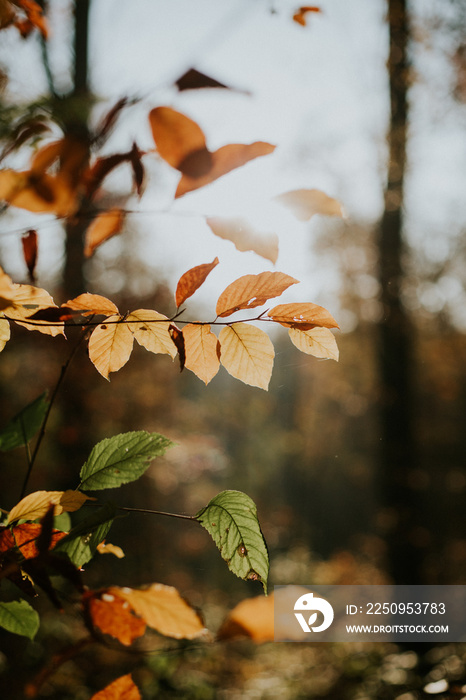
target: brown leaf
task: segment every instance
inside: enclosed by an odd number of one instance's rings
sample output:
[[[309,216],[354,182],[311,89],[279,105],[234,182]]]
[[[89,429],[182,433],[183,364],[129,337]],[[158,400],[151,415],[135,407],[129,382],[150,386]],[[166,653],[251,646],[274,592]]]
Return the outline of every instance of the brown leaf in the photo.
[[[42,525],[37,523],[25,523],[13,527],[12,529],[4,529],[0,535],[0,553],[7,551],[17,546],[26,559],[36,558],[39,554],[37,542],[42,530]],[[53,530],[51,539],[50,550],[56,545],[58,541],[68,534],[58,530]]]
[[[247,251],[252,251],[275,264],[278,257],[279,248],[278,237],[275,233],[266,233],[255,230],[247,220],[243,218],[227,217],[209,217],[205,220],[214,234],[223,239],[232,241],[237,249],[242,252]]]
[[[336,321],[326,309],[313,303],[291,303],[276,306],[267,312],[268,317],[286,327],[298,328],[301,330],[309,330],[315,327],[335,328],[339,327]]]
[[[112,587],[108,591],[128,602],[134,612],[142,618],[148,626],[157,631],[162,635],[178,639],[193,639],[204,635],[206,631],[202,619],[197,611],[189,605],[175,588],[161,584],[156,583],[144,589],[137,589]]]
[[[290,276],[280,272],[267,272],[269,271],[254,275],[245,275],[236,280],[227,287],[222,293],[218,299],[216,307],[216,313],[218,317],[226,317],[239,310],[244,309],[249,309],[261,306],[269,299],[279,296],[290,286],[299,282]]]
[[[175,84],[180,92],[187,90],[207,88],[216,88],[231,89],[226,85],[192,68],[185,72],[181,77],[176,80]]]
[[[130,674],[121,677],[114,681],[105,688],[92,696],[91,700],[141,700],[141,696],[139,690],[133,681]]]
[[[90,257],[101,244],[120,232],[125,218],[125,214],[123,210],[116,208],[100,214],[94,219],[86,231],[85,238],[85,246],[84,253],[86,257]]]
[[[303,26],[306,26],[307,20],[306,15],[309,13],[319,13],[323,11],[317,6],[302,6],[295,12],[293,16],[293,20]]]
[[[341,205],[337,200],[316,189],[299,189],[284,193],[275,197],[274,199],[291,210],[298,220],[302,221],[306,221],[316,214],[331,216],[343,217],[344,215]]]
[[[22,244],[24,260],[28,269],[29,277],[31,282],[34,282],[35,275],[34,275],[38,251],[38,238],[36,230],[30,230],[22,236]]]
[[[202,325],[188,324],[183,329],[184,346],[186,358],[185,363],[186,368],[190,370],[203,381],[207,385],[218,372],[220,364],[219,358],[220,354],[220,346],[217,338],[215,334],[211,332],[209,325]]]
[[[292,342],[300,351],[322,359],[331,359],[338,361],[339,357],[339,353],[336,341],[334,335],[328,328],[322,327],[318,327],[308,330],[302,330],[298,328],[289,328],[289,335]]]
[[[149,351],[158,354],[168,354],[174,359],[177,353],[177,349],[172,339],[170,332],[170,322],[167,317],[152,310],[140,309],[132,312],[125,318],[137,342]]]
[[[153,136],[158,152],[163,159],[173,167],[182,171],[183,164],[190,155],[200,152],[207,151],[205,137],[203,132],[196,122],[182,114],[168,107],[159,107],[152,110],[149,115],[149,120]]]
[[[219,640],[227,640],[242,637],[248,637],[257,643],[262,643],[270,641],[274,641],[274,598],[273,593],[266,597],[260,596],[243,600],[231,611],[223,623],[218,632],[217,636]]]
[[[67,181],[59,176],[53,176],[43,173],[39,175],[31,171],[18,172],[11,170],[2,170],[0,174],[0,199],[4,200],[11,205],[33,212],[42,213],[53,213],[60,217],[66,217],[75,211],[77,204],[76,194]]]
[[[135,639],[143,635],[146,629],[146,623],[138,616],[134,615],[130,606],[125,600],[110,590],[91,593],[84,597],[83,601],[86,610],[94,626],[99,628],[102,632],[115,638],[123,644],[127,646],[131,645]]]
[[[114,314],[118,314],[118,309],[112,301],[100,295],[85,293],[73,299],[66,302],[65,307],[80,312],[81,315],[104,315],[109,316]]]
[[[144,167],[142,163],[142,156],[144,154],[137,146],[134,142],[132,149],[130,152],[130,162],[132,167],[133,173],[134,183],[138,195],[141,196],[143,192],[145,173]]]
[[[73,512],[79,509],[85,502],[91,498],[79,491],[69,490],[65,491],[38,491],[30,494],[23,498],[9,513],[7,521],[8,524],[20,519],[27,520],[35,520],[41,518],[46,515],[51,505],[54,505],[54,515],[59,515],[64,512]]]
[[[55,325],[51,325],[46,321],[36,321],[33,323],[26,322],[34,313],[42,309],[47,309],[55,306],[53,299],[47,291],[43,289],[28,285],[14,284],[15,293],[12,305],[7,310],[8,317],[29,330],[35,330],[53,337],[64,333],[63,324]]]
[[[100,125],[96,128],[96,139],[100,140],[106,137],[113,127],[121,111],[126,107],[128,103],[128,99],[125,97],[117,101],[115,104],[107,113],[103,118]]]
[[[222,329],[219,335],[219,340],[221,348],[221,363],[230,374],[244,383],[267,390],[272,372],[274,359],[274,350],[273,345],[266,333],[254,326],[244,323],[236,323]]]
[[[107,318],[104,323],[95,328],[90,337],[88,346],[89,354],[89,358],[99,372],[104,378],[108,379],[111,372],[116,372],[124,366],[129,359],[133,348],[134,337],[129,325],[122,321],[122,317],[118,315],[114,315]]]
[[[186,358],[185,353],[184,338],[181,330],[174,325],[175,324],[169,323],[169,332],[170,336],[178,351],[180,367],[180,372],[182,372],[184,368]]]
[[[175,295],[175,299],[178,309],[186,299],[193,295],[196,290],[201,286],[209,274],[219,263],[217,256],[212,263],[199,265],[192,268],[182,275],[178,282]]]

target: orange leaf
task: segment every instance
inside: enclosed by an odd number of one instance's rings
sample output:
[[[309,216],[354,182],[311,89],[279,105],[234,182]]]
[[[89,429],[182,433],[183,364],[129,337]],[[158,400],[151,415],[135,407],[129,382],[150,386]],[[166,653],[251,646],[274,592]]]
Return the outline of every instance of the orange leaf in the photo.
[[[275,264],[278,257],[278,236],[274,233],[264,233],[256,231],[246,219],[229,217],[210,217],[205,220],[215,235],[223,239],[232,241],[239,252],[252,251],[261,256],[269,260]]]
[[[85,248],[84,253],[86,257],[90,257],[98,246],[121,231],[125,215],[121,209],[115,208],[100,214],[94,219],[86,231],[85,240]]]
[[[105,688],[92,696],[91,700],[141,700],[141,696],[139,690],[133,681],[130,674],[123,676],[114,681]]]
[[[217,256],[212,263],[199,265],[192,268],[182,275],[178,282],[175,295],[176,306],[179,307],[188,298],[193,295],[196,290],[201,286],[211,271],[218,265],[219,261]]]
[[[36,230],[30,230],[22,236],[22,240],[23,254],[27,268],[29,273],[29,277],[32,282],[34,281],[34,273],[37,260],[38,248],[38,238]]]
[[[173,360],[178,352],[170,334],[170,322],[167,317],[153,310],[139,309],[126,316],[126,319],[133,334],[137,342],[147,350],[156,354],[169,354]]]
[[[200,378],[207,385],[218,372],[220,364],[219,358],[220,352],[220,346],[217,337],[211,331],[209,325],[202,325],[188,324],[182,330],[184,341],[185,357],[185,366]]]
[[[99,295],[84,293],[73,299],[68,301],[64,306],[65,307],[79,312],[83,315],[108,315],[118,314],[118,309],[114,303],[105,297]]]
[[[260,596],[243,600],[231,611],[223,623],[219,631],[217,636],[219,640],[225,640],[240,637],[248,637],[257,643],[261,643],[270,641],[274,641],[274,598],[273,593],[266,597]]]
[[[98,627],[102,632],[111,636],[117,639],[123,644],[128,646],[137,638],[143,635],[146,629],[146,624],[139,616],[135,616],[132,611],[129,604],[123,599],[109,590],[106,591],[88,594],[84,599],[84,604],[94,626]]]
[[[76,193],[67,181],[61,177],[50,175],[46,173],[37,174],[32,171],[17,172],[12,170],[2,170],[0,174],[0,198],[12,205],[32,212],[43,213],[53,213],[60,217],[66,217],[75,211],[77,204]]]
[[[292,303],[279,305],[267,312],[268,317],[286,327],[298,328],[302,330],[309,330],[314,327],[337,328],[339,327],[336,321],[326,309],[313,303]]]
[[[108,589],[108,593],[118,596],[127,602],[135,613],[143,619],[148,626],[157,631],[162,635],[178,639],[193,639],[204,635],[206,631],[202,620],[198,612],[187,603],[177,590],[173,587],[155,583],[144,589],[137,589],[112,587]]]
[[[221,351],[221,363],[230,374],[244,383],[267,390],[272,372],[274,359],[274,350],[273,345],[266,333],[254,326],[244,323],[235,323],[222,329],[219,336]]]
[[[289,287],[299,281],[281,272],[267,272],[269,271],[254,275],[246,275],[241,277],[229,285],[222,293],[217,301],[216,312],[218,317],[225,317],[241,309],[248,309],[263,305],[268,299],[276,297],[280,295]]]
[[[289,335],[292,342],[300,351],[322,359],[331,359],[338,361],[339,357],[339,353],[335,337],[329,329],[324,327],[317,327],[309,330],[302,330],[298,328],[289,328]]]
[[[16,545],[20,550],[23,556],[27,559],[34,558],[40,554],[36,544],[37,539],[41,533],[43,525],[35,523],[25,523],[13,527],[11,530],[5,528],[0,535],[0,553],[7,551]],[[51,550],[57,543],[61,539],[66,536],[67,533],[57,530],[53,530],[50,547]]]
[[[297,10],[293,16],[293,20],[303,26],[307,25],[306,24],[306,15],[309,13],[318,13],[322,12],[320,8],[315,6],[302,6]]]
[[[284,193],[275,197],[274,199],[291,210],[298,220],[306,221],[316,214],[343,217],[344,215],[341,205],[337,200],[316,189],[299,189]]]
[[[40,5],[34,0],[14,0],[14,3],[24,11],[30,23],[41,32],[44,38],[47,38],[48,30],[46,21],[43,15],[43,11]]]
[[[129,359],[133,348],[134,336],[128,324],[122,322],[122,317],[118,315],[107,317],[106,322],[95,328],[90,337],[88,346],[89,352],[89,358],[99,372],[104,378],[108,379],[111,372],[117,371],[123,367]]]

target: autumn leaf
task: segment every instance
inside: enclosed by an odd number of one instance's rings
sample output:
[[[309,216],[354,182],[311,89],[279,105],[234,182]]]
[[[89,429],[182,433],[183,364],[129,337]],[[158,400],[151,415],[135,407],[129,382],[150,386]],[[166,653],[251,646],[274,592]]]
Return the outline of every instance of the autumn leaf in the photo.
[[[315,327],[335,328],[339,327],[336,321],[326,309],[313,303],[292,303],[286,304],[278,305],[267,312],[268,317],[286,327],[298,328],[301,330],[309,330]]]
[[[256,275],[245,275],[236,280],[227,287],[222,293],[218,299],[216,307],[216,314],[220,317],[226,317],[239,310],[244,309],[250,309],[264,304],[268,299],[276,297],[280,295],[289,287],[293,284],[297,284],[299,281],[281,272],[269,272],[267,271]]]
[[[248,637],[257,643],[261,643],[274,641],[274,593],[266,597],[260,596],[243,600],[232,610],[222,624],[217,634],[218,640],[228,640],[240,637]]]
[[[218,494],[202,509],[196,515],[196,519],[211,535],[228,567],[235,575],[244,580],[257,580],[261,582],[266,594],[269,566],[269,558],[266,544],[261,531],[255,503],[247,494],[233,490],[227,490]]]
[[[95,328],[90,337],[88,346],[90,359],[98,371],[104,378],[109,379],[109,374],[118,370],[126,364],[132,352],[134,339],[130,326],[122,321],[122,317],[118,315],[114,315],[107,318],[104,323]]]
[[[25,559],[35,559],[39,554],[39,550],[37,545],[37,541],[41,534],[42,530],[42,525],[37,523],[25,523],[15,526],[11,529],[5,529],[0,532],[0,552],[4,552],[15,547],[18,547]],[[65,538],[67,533],[54,529],[52,531],[49,548],[52,549],[57,545],[60,540]]]
[[[139,309],[126,316],[126,320],[137,342],[147,350],[156,354],[168,354],[174,359],[177,353],[176,347],[169,332],[170,322],[167,317],[153,310]]]
[[[143,635],[146,629],[146,623],[138,616],[134,615],[128,603],[120,597],[106,590],[101,592],[96,592],[88,594],[83,597],[83,604],[92,624],[100,629],[100,631],[117,639],[124,645],[128,646],[132,644],[135,639]]]
[[[53,213],[59,217],[66,217],[75,211],[77,204],[75,192],[65,178],[50,175],[46,173],[38,174],[32,171],[24,171],[2,170],[0,174],[0,200],[4,200],[13,206],[37,213]]]
[[[50,325],[45,321],[36,321],[32,323],[25,322],[38,310],[56,306],[51,296],[46,290],[28,285],[14,284],[14,296],[12,305],[6,309],[6,316],[20,325],[30,330],[35,330],[53,337],[64,334],[63,324]]]
[[[1,311],[10,306],[14,300],[15,292],[15,287],[10,277],[5,273],[0,266],[0,311]]]
[[[322,359],[331,359],[338,361],[339,357],[339,353],[335,337],[329,329],[324,327],[317,327],[309,330],[302,330],[298,328],[289,328],[289,335],[292,342],[300,351]]]
[[[236,323],[222,329],[219,335],[219,340],[221,348],[221,363],[230,374],[244,383],[267,390],[272,372],[274,359],[274,350],[273,345],[266,333],[254,326],[244,323]]]
[[[79,311],[81,315],[104,315],[108,316],[119,313],[115,304],[110,300],[100,295],[86,293],[66,302],[65,307],[74,310]]]
[[[0,318],[0,353],[3,349],[10,338],[10,325],[8,321],[4,319]]]
[[[97,547],[97,552],[100,554],[111,554],[115,556],[120,559],[125,557],[124,551],[118,546],[114,545],[110,543],[100,542]]]
[[[303,26],[306,26],[307,20],[306,15],[309,13],[319,13],[323,11],[317,6],[302,6],[294,13],[293,18],[294,21]]]
[[[46,20],[43,14],[43,8],[34,0],[14,0],[14,4],[21,8],[25,12],[27,19],[31,25],[39,30],[45,39],[48,37],[48,29]]]
[[[215,334],[211,332],[209,325],[187,324],[182,331],[184,340],[185,360],[185,366],[200,378],[207,385],[218,372],[220,364],[220,347],[219,342]]]
[[[316,189],[298,189],[278,195],[274,199],[291,210],[298,220],[303,221],[309,220],[316,214],[331,216],[343,217],[344,215],[341,205],[337,200]]]
[[[30,230],[22,236],[22,242],[23,254],[31,282],[34,282],[34,274],[37,260],[38,250],[38,238],[36,230]]]
[[[138,688],[134,683],[130,674],[121,677],[111,683],[102,690],[92,696],[91,700],[141,700],[141,696]]]
[[[188,69],[181,77],[176,80],[175,84],[180,92],[187,90],[210,88],[232,89],[226,85],[206,75],[195,69]]]
[[[152,110],[149,115],[149,120],[153,136],[159,155],[168,163],[182,173],[176,192],[174,197],[179,197],[191,191],[208,184],[231,171],[258,157],[269,154],[276,148],[270,144],[262,142],[256,142],[252,144],[230,144],[223,147],[214,152],[208,150],[204,133],[197,123],[186,116],[168,107],[159,107]]]
[[[257,232],[245,218],[225,217],[209,217],[205,220],[214,234],[223,239],[233,242],[237,250],[243,252],[248,251],[252,251],[275,264],[278,257],[279,247],[278,236],[274,233]]]
[[[182,331],[174,324],[170,322],[169,329],[169,333],[172,340],[177,349],[179,358],[180,372],[184,369],[186,357],[185,352],[185,348],[184,337]]]
[[[22,499],[10,512],[7,519],[8,524],[20,519],[27,520],[35,520],[43,517],[48,511],[51,505],[55,505],[54,512],[55,516],[59,515],[64,512],[73,512],[79,509],[89,497],[78,491],[69,490],[65,491],[38,491],[30,494]]]
[[[192,268],[182,275],[178,282],[175,294],[175,299],[177,307],[179,308],[181,304],[195,292],[203,283],[212,270],[218,265],[219,261],[217,256],[212,263],[199,265]]]
[[[135,613],[144,620],[147,625],[162,635],[178,639],[194,639],[204,635],[206,631],[202,618],[196,610],[189,605],[174,587],[156,583],[144,589],[119,588],[115,587],[109,588],[108,592],[121,598],[127,602]]]
[[[115,208],[100,214],[94,219],[86,231],[85,238],[85,248],[84,253],[86,257],[90,257],[99,246],[113,236],[120,232],[124,221],[125,215],[122,209]]]

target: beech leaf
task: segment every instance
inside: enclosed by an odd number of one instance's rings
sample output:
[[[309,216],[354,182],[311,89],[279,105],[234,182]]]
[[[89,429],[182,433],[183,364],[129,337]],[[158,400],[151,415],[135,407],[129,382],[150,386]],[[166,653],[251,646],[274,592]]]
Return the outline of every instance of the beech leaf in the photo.
[[[344,215],[341,205],[337,200],[316,189],[298,189],[281,194],[275,197],[276,201],[290,209],[298,220],[305,221],[309,220],[316,214],[331,216],[343,217]]]
[[[150,627],[165,636],[180,639],[194,639],[204,635],[206,631],[202,618],[196,610],[188,604],[174,587],[156,583],[144,589],[119,588],[115,587],[108,589],[109,593],[118,596],[128,603],[134,612]]]
[[[0,317],[0,352],[3,350],[11,335],[10,326],[9,322],[7,320]]]
[[[141,700],[141,696],[138,688],[134,683],[130,674],[126,674],[128,675],[122,676],[111,683],[102,690],[92,696],[91,700]]]
[[[237,250],[243,252],[248,251],[252,251],[275,264],[278,257],[279,247],[278,236],[274,233],[257,232],[245,218],[225,217],[209,217],[205,220],[214,234],[223,239],[233,242]]]
[[[134,432],[123,433],[103,440],[94,447],[88,459],[80,471],[81,483],[79,489],[92,491],[111,488],[115,488],[138,479],[147,469],[154,458],[163,455],[168,448],[172,446],[172,442],[158,433],[149,433],[145,431],[132,431]]]
[[[202,509],[197,513],[196,518],[201,525],[208,531],[214,541],[232,573],[244,580],[257,580],[261,582],[266,594],[269,565],[269,560],[267,548],[260,526],[254,501],[247,495],[239,491],[227,490],[218,494]]]
[[[38,612],[31,607],[24,599],[20,601],[0,602],[0,626],[10,632],[27,637],[32,640],[35,636],[40,626],[40,620]]]
[[[39,310],[51,307],[56,307],[52,297],[46,290],[28,285],[14,284],[15,293],[12,305],[7,309],[6,313],[8,317],[29,330],[35,330],[53,337],[60,335],[64,335],[64,328],[62,324],[52,326],[46,321],[36,321],[33,323],[27,323],[26,320]]]
[[[79,568],[91,560],[95,553],[99,544],[105,539],[119,510],[111,503],[107,503],[100,508],[93,509],[93,512],[78,523],[56,546],[57,551],[65,553],[73,564]]]
[[[309,330],[315,327],[335,328],[339,327],[336,321],[325,308],[312,303],[291,303],[287,304],[278,305],[267,312],[268,317],[286,327],[298,328],[301,330]]]
[[[8,451],[25,445],[36,435],[42,424],[48,409],[49,403],[46,392],[44,392],[21,410],[0,432],[0,451]]]
[[[206,150],[206,143],[203,131],[193,120],[169,107],[158,107],[149,112],[149,120],[153,136],[159,155],[173,167],[182,170],[184,161],[192,154]]]
[[[10,306],[14,300],[15,292],[15,287],[10,277],[5,273],[0,266],[0,311],[1,311]]]
[[[117,371],[123,367],[129,359],[133,348],[134,337],[129,325],[123,322],[121,316],[114,315],[107,318],[105,322],[95,328],[90,337],[88,346],[90,359],[98,371],[104,378],[108,379],[111,372]]]
[[[169,354],[173,360],[178,352],[169,331],[171,325],[167,317],[153,310],[138,309],[127,316],[126,320],[137,342],[147,350],[156,354]]]
[[[79,509],[89,497],[78,491],[68,490],[66,491],[38,491],[30,494],[25,497],[10,511],[7,521],[8,524],[20,519],[27,520],[35,520],[44,517],[47,513],[51,505],[54,505],[54,515],[57,516],[64,512],[73,512]]]
[[[178,309],[185,300],[193,295],[196,290],[202,285],[209,274],[219,263],[218,256],[212,262],[212,263],[199,265],[192,268],[182,275],[178,282],[175,295],[175,299]]]
[[[42,524],[34,523],[24,523],[12,527],[12,529],[3,529],[0,535],[0,552],[4,552],[16,547],[18,547],[22,555],[26,559],[33,559],[39,556],[39,552],[38,541],[43,531]],[[59,541],[66,537],[66,533],[52,528],[50,540],[47,544],[48,549],[53,549]]]
[[[113,594],[106,590],[85,595],[83,601],[86,610],[94,626],[99,628],[102,632],[115,638],[123,644],[129,646],[137,638],[143,635],[146,629],[146,624],[141,618],[134,615],[131,610],[127,602],[120,597]]]
[[[86,231],[85,240],[85,248],[84,253],[86,257],[90,257],[100,245],[121,231],[125,217],[125,214],[123,210],[115,208],[100,214],[94,219]]]
[[[66,302],[65,307],[75,310],[80,312],[81,315],[104,315],[108,316],[119,313],[115,304],[110,300],[105,297],[96,294],[84,293],[73,299]]]
[[[39,175],[33,171],[26,171],[18,172],[11,170],[2,170],[0,174],[0,200],[4,200],[14,206],[36,213],[53,213],[59,217],[67,217],[75,211],[77,204],[76,193],[66,178],[58,175],[54,176],[44,173]]]
[[[290,276],[280,272],[270,272],[266,271],[256,275],[245,275],[236,280],[227,287],[222,293],[218,299],[216,307],[216,314],[220,317],[226,317],[241,309],[249,309],[261,306],[269,299],[279,296],[290,286],[299,282]]]
[[[211,332],[209,325],[187,324],[182,331],[184,340],[185,360],[185,367],[190,370],[203,381],[207,385],[218,372],[220,364],[220,347],[219,342],[215,334]]]
[[[338,362],[339,356],[338,347],[334,335],[328,328],[322,327],[317,327],[309,330],[301,330],[297,328],[289,328],[289,335],[292,342],[300,351],[322,359],[332,359]]]
[[[266,597],[260,596],[243,600],[231,610],[219,629],[217,636],[218,640],[225,640],[234,639],[240,637],[248,637],[257,643],[262,643],[274,640],[274,593]]]
[[[236,323],[222,329],[219,335],[219,340],[221,348],[221,354],[220,359],[221,363],[230,374],[246,384],[267,390],[272,373],[274,358],[274,350],[273,345],[266,333],[254,326],[244,323]]]

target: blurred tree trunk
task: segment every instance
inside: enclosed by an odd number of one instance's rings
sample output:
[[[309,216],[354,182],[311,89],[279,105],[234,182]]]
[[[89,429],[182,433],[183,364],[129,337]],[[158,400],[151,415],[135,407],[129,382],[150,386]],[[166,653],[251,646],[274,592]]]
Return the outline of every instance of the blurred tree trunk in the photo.
[[[389,154],[388,173],[385,195],[385,206],[378,233],[379,259],[379,276],[383,314],[378,326],[378,346],[380,381],[381,450],[380,457],[380,485],[382,502],[384,507],[388,561],[395,582],[407,584],[421,583],[420,549],[416,546],[415,537],[419,520],[417,496],[409,480],[416,466],[416,448],[413,425],[413,370],[412,361],[413,329],[402,301],[403,263],[404,250],[403,235],[403,207],[408,117],[408,53],[409,28],[406,0],[388,0],[388,19],[390,39],[388,66],[391,112],[387,137]]]

